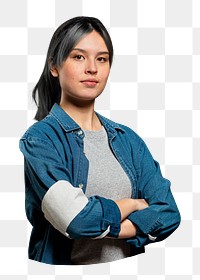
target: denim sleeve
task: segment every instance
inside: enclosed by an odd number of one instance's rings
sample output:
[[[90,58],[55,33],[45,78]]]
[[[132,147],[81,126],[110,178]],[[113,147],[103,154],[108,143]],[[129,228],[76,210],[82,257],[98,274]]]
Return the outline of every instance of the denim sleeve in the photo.
[[[144,199],[149,203],[149,207],[143,210],[134,212],[128,216],[128,219],[136,225],[137,229],[136,237],[126,240],[130,243],[136,247],[142,247],[152,242],[157,242],[165,239],[179,226],[180,222],[180,214],[171,191],[170,186],[171,185],[170,181],[166,179],[162,176],[159,164],[152,157],[149,151],[144,142],[142,143],[138,157],[139,161],[140,161],[138,173],[138,198]]]
[[[114,201],[97,196],[89,197],[89,202],[83,210],[74,219],[70,224],[66,230],[73,239],[77,239],[85,237],[94,238],[97,234],[97,238],[103,232],[105,232],[109,226],[109,231],[108,236],[116,238],[118,237],[120,230],[120,223],[121,215],[118,207]],[[87,219],[88,223],[85,222]]]
[[[35,207],[44,213],[45,218],[57,229],[68,237],[75,238],[87,237],[94,238],[101,237],[105,230],[110,236],[117,237],[120,230],[120,221],[121,217],[119,209],[115,202],[111,200],[97,196],[87,198],[81,189],[73,187],[71,183],[72,181],[70,172],[62,162],[53,144],[49,141],[29,136],[29,137],[20,139],[20,149],[24,156],[25,160],[25,174],[26,196],[26,210],[30,220],[34,220],[36,218],[31,216],[34,212],[32,208]],[[73,204],[75,209],[79,209],[77,215],[72,219],[72,213],[71,215]],[[56,189],[57,182],[61,182],[62,188],[60,188],[60,193]],[[60,216],[63,216],[68,213],[70,214],[68,218]],[[58,210],[63,206],[63,211]],[[63,190],[63,194],[59,195]]]

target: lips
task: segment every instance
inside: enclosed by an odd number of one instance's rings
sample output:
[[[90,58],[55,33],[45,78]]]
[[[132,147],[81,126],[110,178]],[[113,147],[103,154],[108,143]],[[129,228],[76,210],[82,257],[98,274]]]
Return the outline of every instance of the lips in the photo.
[[[90,87],[95,87],[98,83],[99,82],[95,79],[88,79],[86,80],[81,81],[81,84],[82,82],[85,86]]]

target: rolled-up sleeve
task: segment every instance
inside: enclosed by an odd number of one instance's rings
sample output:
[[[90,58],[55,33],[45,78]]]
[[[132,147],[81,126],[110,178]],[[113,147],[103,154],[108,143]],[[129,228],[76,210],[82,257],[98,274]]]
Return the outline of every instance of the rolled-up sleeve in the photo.
[[[166,238],[179,226],[180,222],[180,214],[173,196],[171,190],[171,184],[169,180],[163,178],[158,162],[153,159],[147,147],[143,141],[142,143],[138,158],[140,161],[140,167],[138,171],[139,176],[138,183],[138,198],[144,199],[149,203],[149,207],[143,210],[134,212],[129,215],[128,219],[136,225],[137,229],[136,237],[126,240],[130,243],[136,247],[142,247],[150,243],[160,241]]]
[[[74,239],[83,237],[96,238],[102,238],[108,234],[113,237],[117,237],[120,230],[120,221],[121,217],[119,209],[115,202],[111,200],[97,196],[87,198],[81,189],[73,186],[70,172],[62,162],[52,142],[29,136],[25,137],[20,140],[20,149],[24,156],[25,160],[25,173],[26,181],[30,183],[25,187],[31,188],[37,200],[31,202],[34,206],[36,205],[43,212],[44,216],[51,224],[55,228],[67,237]],[[30,202],[28,207],[32,207]]]
[[[89,198],[89,201],[85,208],[78,214],[70,224],[67,229],[67,231],[73,239],[78,239],[82,237],[92,238],[96,237],[97,238],[102,238],[106,236],[102,233],[106,232],[108,236],[116,238],[118,237],[120,230],[120,223],[121,215],[118,207],[114,201],[109,199],[104,198],[99,196],[94,196]]]

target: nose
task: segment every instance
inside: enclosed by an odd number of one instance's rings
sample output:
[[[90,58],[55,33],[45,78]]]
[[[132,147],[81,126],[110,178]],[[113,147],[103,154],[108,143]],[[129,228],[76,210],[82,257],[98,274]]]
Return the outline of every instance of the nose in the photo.
[[[86,69],[85,70],[87,74],[90,74],[95,75],[97,72],[97,66],[95,61],[91,59],[92,60],[88,60],[87,62]]]

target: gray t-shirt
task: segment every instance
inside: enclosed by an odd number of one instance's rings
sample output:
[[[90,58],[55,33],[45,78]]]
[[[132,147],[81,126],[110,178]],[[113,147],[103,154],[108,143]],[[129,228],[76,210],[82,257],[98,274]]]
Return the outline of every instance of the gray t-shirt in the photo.
[[[132,193],[131,183],[128,177],[110,149],[106,131],[102,125],[101,131],[84,131],[85,135],[84,140],[84,152],[89,161],[88,184],[87,182],[86,195],[88,197],[97,195],[114,200],[126,198],[130,198]],[[130,256],[130,246],[124,239],[110,239],[106,238],[102,239],[84,239],[74,240],[71,256],[72,262],[75,264],[86,264],[103,263],[121,259]]]

